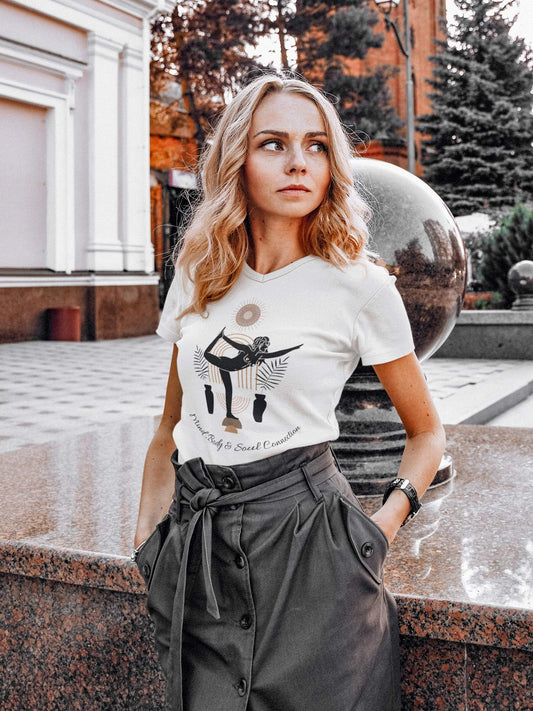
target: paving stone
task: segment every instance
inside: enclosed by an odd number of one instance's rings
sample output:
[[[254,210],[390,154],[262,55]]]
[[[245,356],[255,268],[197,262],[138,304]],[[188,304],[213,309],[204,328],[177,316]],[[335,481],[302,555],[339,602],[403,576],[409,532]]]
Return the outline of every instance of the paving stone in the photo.
[[[37,341],[0,345],[0,452],[9,451],[27,445],[49,441],[77,432],[101,427],[107,423],[162,412],[172,347],[156,335],[137,338],[78,343]],[[514,373],[523,398],[530,394],[523,390],[530,380],[533,393],[533,362],[433,358],[423,363],[422,367],[437,407],[446,424],[453,424],[455,415],[462,412],[472,403],[474,407],[489,409],[502,394],[497,384],[504,378],[508,384],[506,398],[512,390]],[[516,421],[522,426],[533,426],[532,405],[521,409]]]

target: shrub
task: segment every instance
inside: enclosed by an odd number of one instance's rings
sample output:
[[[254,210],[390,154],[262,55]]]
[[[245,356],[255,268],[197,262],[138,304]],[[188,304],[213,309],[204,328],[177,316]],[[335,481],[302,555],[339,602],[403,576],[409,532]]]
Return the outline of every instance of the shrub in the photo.
[[[483,287],[488,291],[498,291],[501,295],[503,308],[510,308],[515,297],[507,282],[507,275],[510,268],[519,261],[527,259],[533,259],[533,210],[522,204],[517,204],[511,213],[504,218],[499,228],[494,231],[484,247],[484,252],[480,266],[480,274]]]
[[[467,292],[462,306],[462,310],[477,310],[498,309],[502,309],[502,296],[497,292]]]

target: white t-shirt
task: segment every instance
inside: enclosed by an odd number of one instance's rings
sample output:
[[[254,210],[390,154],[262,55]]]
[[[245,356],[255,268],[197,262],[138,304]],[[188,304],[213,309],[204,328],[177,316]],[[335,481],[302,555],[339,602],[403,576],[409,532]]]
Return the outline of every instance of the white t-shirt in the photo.
[[[237,282],[222,299],[208,304],[208,318],[190,313],[178,321],[176,317],[189,303],[188,288],[180,274],[175,276],[167,297],[157,333],[178,346],[178,372],[183,391],[181,419],[173,431],[181,462],[200,456],[208,464],[232,465],[268,457],[288,449],[336,439],[340,434],[335,412],[345,383],[361,358],[364,365],[380,364],[405,356],[414,349],[410,326],[401,298],[388,271],[365,260],[358,260],[340,269],[315,256],[307,256],[264,276],[245,265]]]

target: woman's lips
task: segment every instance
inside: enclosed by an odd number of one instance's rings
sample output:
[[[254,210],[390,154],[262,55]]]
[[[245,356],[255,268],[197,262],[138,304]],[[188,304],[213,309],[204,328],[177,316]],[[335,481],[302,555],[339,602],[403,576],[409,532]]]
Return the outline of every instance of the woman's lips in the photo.
[[[310,192],[310,190],[304,186],[302,185],[291,185],[278,191],[278,192],[289,193],[303,193]]]

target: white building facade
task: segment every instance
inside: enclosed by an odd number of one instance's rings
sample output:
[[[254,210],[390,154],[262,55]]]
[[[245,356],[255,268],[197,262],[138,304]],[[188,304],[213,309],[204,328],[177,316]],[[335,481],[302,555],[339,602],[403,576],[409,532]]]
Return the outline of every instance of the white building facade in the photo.
[[[0,291],[2,328],[1,341],[45,337],[45,310],[66,305],[82,308],[82,338],[102,338],[151,332],[157,315],[157,280],[150,231],[149,164],[149,73],[151,20],[174,4],[166,0],[0,0]],[[143,296],[152,301],[123,314],[121,305],[139,301]],[[23,302],[33,315],[27,321],[17,308]],[[127,323],[124,332],[118,325],[123,315]],[[144,325],[138,321],[145,311]]]

